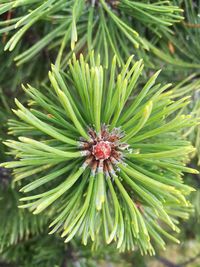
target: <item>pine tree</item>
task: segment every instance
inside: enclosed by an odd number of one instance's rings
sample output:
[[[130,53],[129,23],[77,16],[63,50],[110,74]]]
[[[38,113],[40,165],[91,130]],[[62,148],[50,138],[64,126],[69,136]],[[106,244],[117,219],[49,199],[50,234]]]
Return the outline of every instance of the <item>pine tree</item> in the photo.
[[[0,32],[1,36],[0,55],[1,60],[0,93],[1,134],[0,197],[0,264],[21,267],[29,267],[101,266],[102,262],[132,266],[133,262],[142,266],[151,259],[147,255],[158,255],[171,244],[190,239],[199,240],[199,177],[198,172],[200,161],[200,104],[199,95],[200,81],[198,72],[199,66],[199,17],[200,1],[184,0],[165,1],[97,0],[86,1],[80,0],[14,0],[8,1],[2,0],[0,4]]]

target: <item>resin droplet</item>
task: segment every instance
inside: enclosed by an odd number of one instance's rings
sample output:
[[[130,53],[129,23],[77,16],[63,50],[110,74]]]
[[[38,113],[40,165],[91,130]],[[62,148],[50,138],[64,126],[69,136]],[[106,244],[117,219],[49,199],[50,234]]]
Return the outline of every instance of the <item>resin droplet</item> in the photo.
[[[93,147],[92,154],[95,156],[96,160],[100,160],[100,159],[104,160],[109,158],[111,154],[111,147],[110,142],[106,141],[101,141],[99,142],[95,145]]]

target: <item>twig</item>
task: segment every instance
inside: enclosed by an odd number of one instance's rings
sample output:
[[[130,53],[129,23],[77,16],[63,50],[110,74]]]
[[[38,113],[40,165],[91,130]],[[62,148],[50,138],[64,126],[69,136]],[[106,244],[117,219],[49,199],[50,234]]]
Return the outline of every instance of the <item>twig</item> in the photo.
[[[181,264],[181,267],[186,266],[191,263],[195,261],[200,257],[200,253],[198,254],[194,257],[193,257],[186,261]]]
[[[183,25],[189,28],[200,28],[200,24],[189,23],[183,22]]]
[[[176,264],[162,257],[156,257],[157,260],[161,262],[167,267],[182,267],[186,266],[191,263],[195,261],[200,257],[200,253],[198,254],[194,257],[191,258],[186,261],[179,264]]]
[[[156,257],[158,261],[162,262],[166,267],[183,267],[180,265],[174,264],[174,263],[162,257]]]

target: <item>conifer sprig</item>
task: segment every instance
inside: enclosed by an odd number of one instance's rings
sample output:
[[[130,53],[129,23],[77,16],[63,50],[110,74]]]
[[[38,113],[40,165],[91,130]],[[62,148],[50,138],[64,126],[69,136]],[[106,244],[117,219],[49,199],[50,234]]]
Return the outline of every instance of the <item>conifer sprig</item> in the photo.
[[[26,210],[18,209],[17,205],[19,200],[17,192],[13,190],[10,186],[7,185],[7,188],[1,188],[1,183],[0,186],[0,195],[1,193],[0,202],[0,214],[1,218],[0,231],[0,253],[5,251],[11,246],[16,246],[19,242],[28,240],[32,236],[39,236],[44,230],[48,224],[48,217],[41,215],[37,216],[33,216],[30,212]],[[0,183],[2,182],[0,178]],[[2,179],[2,172],[1,177]]]
[[[191,103],[187,106],[183,107],[182,112],[183,113],[191,113],[192,117],[196,118],[200,117],[200,79],[198,78],[198,74],[193,73],[193,74],[177,84],[174,88],[174,98],[177,99],[182,95],[187,95],[189,92],[191,95]],[[198,160],[196,165],[200,165],[200,125],[199,124],[193,126],[188,129],[184,129],[183,132],[183,136],[192,142],[196,149],[192,155],[191,156],[195,157],[196,155]]]
[[[170,228],[178,232],[177,217],[187,218],[190,205],[186,197],[193,189],[182,182],[182,172],[197,173],[194,169],[184,166],[194,148],[178,134],[179,130],[198,122],[198,118],[192,121],[190,115],[181,115],[179,111],[189,103],[187,96],[173,102],[173,90],[169,89],[171,85],[154,84],[160,71],[156,72],[146,83],[142,88],[138,88],[137,83],[143,68],[142,60],[132,64],[132,56],[120,70],[116,66],[116,56],[107,70],[100,63],[100,56],[96,61],[92,53],[88,64],[81,54],[78,61],[74,55],[70,62],[66,73],[62,73],[54,65],[49,73],[51,86],[38,90],[28,84],[24,89],[30,98],[29,104],[30,108],[26,107],[16,100],[17,109],[13,112],[18,116],[19,120],[9,120],[9,132],[19,140],[8,140],[5,144],[11,148],[10,154],[16,157],[16,160],[1,165],[7,168],[14,168],[15,181],[22,185],[21,192],[28,194],[22,198],[20,208],[28,208],[36,215],[51,206],[55,209],[52,214],[51,233],[60,232],[66,243],[76,236],[81,236],[83,244],[87,244],[90,239],[97,245],[104,240],[108,244],[114,242],[120,251],[131,250],[138,246],[142,253],[154,254],[153,243],[165,248],[165,239],[179,241],[168,232]]]
[[[159,38],[167,33],[172,34],[170,26],[182,20],[182,10],[171,1],[154,1],[154,3],[148,3],[145,1],[136,1],[122,0],[118,1],[108,0],[92,0],[90,1],[76,0],[67,1],[61,0],[34,1],[36,0],[24,1],[14,0],[9,2],[5,1],[1,2],[0,7],[0,15],[5,14],[5,20],[0,22],[0,33],[5,34],[11,33],[6,38],[5,50],[13,51],[17,45],[20,46],[20,41],[26,38],[26,43],[29,42],[29,34],[33,28],[32,34],[36,41],[30,44],[28,48],[17,55],[15,59],[18,65],[28,61],[44,48],[51,50],[56,48],[57,52],[57,65],[61,64],[61,58],[64,57],[64,62],[68,62],[70,54],[70,48],[68,44],[71,42],[71,48],[74,52],[87,51],[94,49],[98,53],[103,53],[105,59],[104,63],[107,67],[111,55],[116,54],[117,58],[119,64],[124,62],[123,58],[129,56],[132,47],[137,48],[141,47],[148,50],[149,46],[141,29],[141,24],[145,24],[151,33],[151,37],[158,36]]]
[[[149,42],[149,49],[156,57],[161,59],[161,63],[162,65],[164,60],[168,65],[167,68],[171,71],[180,71],[181,68],[194,69],[192,68],[199,69],[200,48],[199,44],[200,32],[200,19],[199,14],[200,8],[200,2],[190,1],[185,0],[181,1],[176,0],[173,4],[180,5],[184,10],[184,20],[177,24],[174,24],[172,28],[174,32],[173,35],[166,31],[163,37],[153,43]],[[158,66],[158,61],[154,63]],[[177,66],[178,68],[176,69],[172,66]]]

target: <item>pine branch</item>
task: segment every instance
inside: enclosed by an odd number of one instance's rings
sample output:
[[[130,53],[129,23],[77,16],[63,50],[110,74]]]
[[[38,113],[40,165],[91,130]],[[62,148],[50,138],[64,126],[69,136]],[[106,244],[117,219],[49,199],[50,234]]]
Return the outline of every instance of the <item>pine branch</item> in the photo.
[[[0,232],[0,253],[4,252],[8,247],[14,245],[19,244],[23,240],[28,240],[32,236],[36,236],[40,234],[47,224],[48,218],[47,216],[42,216],[34,217],[30,212],[26,211],[19,210],[17,207],[18,202],[18,198],[17,194],[14,190],[10,188],[10,185],[4,186],[0,183],[0,190],[1,194],[0,201],[0,215],[1,219]]]
[[[182,172],[197,173],[194,169],[184,166],[193,150],[189,142],[185,141],[178,133],[181,129],[196,124],[199,119],[191,120],[190,116],[181,115],[179,111],[188,104],[188,98],[184,97],[174,102],[169,99],[176,99],[176,92],[169,92],[170,85],[156,85],[155,81],[159,73],[155,73],[137,93],[137,81],[142,72],[142,60],[131,65],[132,57],[128,59],[127,63],[119,71],[116,67],[116,58],[113,58],[109,71],[100,65],[100,59],[95,61],[95,55],[91,53],[89,65],[81,54],[79,61],[74,57],[69,63],[68,72],[62,73],[53,65],[49,76],[52,85],[44,90],[38,90],[30,86],[23,88],[32,99],[29,103],[31,109],[25,107],[16,99],[18,110],[14,111],[20,120],[10,120],[10,134],[18,137],[18,141],[8,140],[5,144],[11,148],[10,154],[16,157],[16,160],[1,165],[7,168],[14,168],[15,181],[21,181],[23,186],[20,191],[29,194],[21,199],[21,208],[28,208],[35,214],[41,213],[49,207],[53,207],[51,215],[52,220],[50,233],[61,232],[67,243],[79,233],[82,237],[82,241],[85,246],[90,238],[96,247],[102,241],[108,244],[112,242],[122,251],[131,250],[138,246],[143,253],[155,254],[152,244],[152,239],[163,249],[165,245],[162,236],[178,243],[177,239],[167,232],[162,225],[166,225],[173,230],[178,231],[175,217],[187,218],[190,205],[186,197],[193,189],[181,182]],[[22,182],[29,177],[28,185]],[[129,99],[130,95],[134,95],[133,101]]]
[[[183,114],[185,112],[190,112],[192,117],[196,118],[200,116],[200,80],[197,74],[194,73],[181,82],[175,86],[174,91],[176,92],[174,95],[175,98],[185,94],[186,96],[190,91],[191,97],[191,102],[188,106],[183,108],[182,110]],[[196,148],[196,152],[195,150],[191,155],[191,157],[197,157],[198,161],[196,165],[198,166],[200,163],[200,125],[195,125],[197,126],[190,127],[190,129],[186,130],[183,131],[183,136],[191,141]],[[196,178],[198,179],[198,175]],[[183,89],[180,88],[182,87]]]
[[[55,1],[56,0],[22,2],[15,0],[8,3],[2,3],[0,6],[0,13],[5,14],[5,21],[0,22],[0,33],[2,33],[5,44],[5,50],[13,51],[18,46],[19,42],[24,40],[27,33],[33,28],[35,32],[39,32],[40,39],[28,48],[22,51],[13,59],[20,65],[32,59],[42,50],[46,47],[48,51],[53,49],[57,53],[56,63],[58,66],[66,64],[71,54],[71,49],[78,54],[83,50],[90,51],[93,49],[104,56],[105,60],[104,63],[107,67],[109,61],[115,53],[119,64],[125,63],[123,57],[127,57],[131,53],[137,53],[137,49],[132,50],[131,47],[144,49],[144,52],[149,49],[148,43],[141,28],[142,23],[152,33],[152,37],[157,35],[160,39],[166,32],[170,34],[174,33],[170,27],[183,19],[182,14],[182,10],[177,6],[173,5],[173,1],[168,1],[149,3],[145,1],[131,1],[127,0],[113,1],[100,0],[96,1],[82,1],[72,0],[67,2],[63,0]],[[40,28],[37,27],[40,22]],[[71,47],[68,45],[71,41]]]
[[[166,32],[165,36],[156,43],[156,45],[150,44],[150,49],[152,53],[153,53],[162,60],[161,64],[163,64],[163,60],[168,63],[177,66],[180,74],[180,68],[188,68],[192,74],[193,69],[199,69],[198,65],[199,65],[200,52],[199,41],[200,33],[199,29],[200,19],[198,15],[199,13],[199,6],[198,8],[199,3],[195,3],[194,1],[190,1],[184,0],[182,4],[184,11],[185,20],[180,23],[173,26],[175,34],[171,35]],[[177,71],[171,66],[169,65],[166,67],[172,71]],[[173,53],[166,44],[170,43],[171,48],[173,45]],[[176,4],[180,4],[180,1],[175,1]]]

